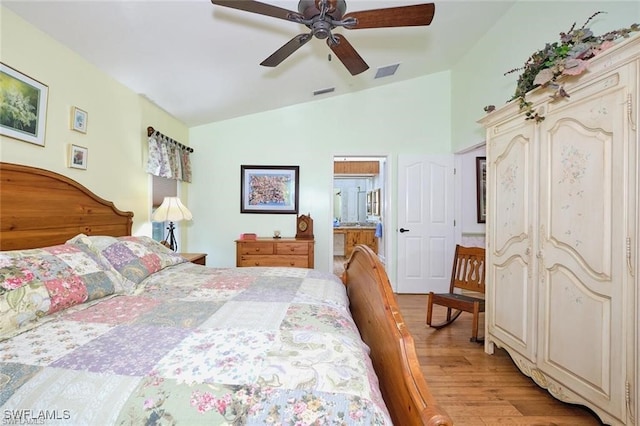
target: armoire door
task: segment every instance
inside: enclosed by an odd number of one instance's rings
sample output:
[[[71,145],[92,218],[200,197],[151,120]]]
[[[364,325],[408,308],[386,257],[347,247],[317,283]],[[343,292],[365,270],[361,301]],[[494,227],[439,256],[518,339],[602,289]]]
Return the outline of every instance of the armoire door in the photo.
[[[533,125],[524,126],[522,116],[513,120],[501,124],[487,146],[489,162],[487,173],[487,260],[487,306],[492,306],[487,312],[487,336],[496,337],[509,348],[515,350],[535,364],[536,295],[533,277],[535,271],[534,242],[532,224],[536,219],[536,154]],[[493,353],[492,341],[490,337],[486,342],[486,352]]]
[[[541,371],[620,420],[625,414],[625,399],[626,361],[625,331],[631,324],[626,324],[624,295],[627,282],[626,243],[628,217],[635,207],[630,205],[627,155],[629,147],[625,119],[627,68],[622,68],[579,91],[573,91],[569,102],[552,105],[541,128],[540,167],[539,243],[538,249],[540,294],[538,366]],[[563,398],[564,389],[559,388],[556,396]]]

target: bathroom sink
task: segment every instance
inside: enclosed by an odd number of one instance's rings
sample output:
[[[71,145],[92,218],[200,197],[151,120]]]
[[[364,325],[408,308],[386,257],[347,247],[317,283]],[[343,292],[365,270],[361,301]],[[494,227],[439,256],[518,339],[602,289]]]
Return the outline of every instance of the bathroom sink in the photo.
[[[343,222],[336,226],[336,228],[355,228],[353,227],[360,228],[375,228],[376,224],[372,222]]]

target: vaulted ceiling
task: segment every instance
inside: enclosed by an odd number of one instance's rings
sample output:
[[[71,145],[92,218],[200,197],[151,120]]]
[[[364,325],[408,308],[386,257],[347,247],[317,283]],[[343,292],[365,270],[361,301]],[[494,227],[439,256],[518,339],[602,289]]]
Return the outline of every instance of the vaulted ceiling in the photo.
[[[456,63],[515,1],[447,0],[435,3],[435,16],[430,26],[352,30],[338,28],[333,31],[344,36],[371,68],[353,77],[322,40],[312,39],[274,69],[258,65],[266,58],[296,35],[309,32],[304,25],[215,5],[207,0],[20,1],[4,0],[1,4],[63,44],[135,92],[145,97],[189,126],[193,126],[353,92],[451,69]],[[415,0],[397,1],[347,0],[347,12],[417,4]],[[296,11],[298,0],[263,0],[269,4]],[[377,68],[400,64],[394,75],[375,79]],[[333,87],[332,92],[316,96],[312,92]]]

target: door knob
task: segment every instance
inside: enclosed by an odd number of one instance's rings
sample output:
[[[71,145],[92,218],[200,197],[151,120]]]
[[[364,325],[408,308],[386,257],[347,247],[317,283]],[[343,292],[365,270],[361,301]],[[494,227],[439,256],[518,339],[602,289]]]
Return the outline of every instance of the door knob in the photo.
[[[400,228],[399,232],[402,233],[409,232],[409,229],[401,228]]]

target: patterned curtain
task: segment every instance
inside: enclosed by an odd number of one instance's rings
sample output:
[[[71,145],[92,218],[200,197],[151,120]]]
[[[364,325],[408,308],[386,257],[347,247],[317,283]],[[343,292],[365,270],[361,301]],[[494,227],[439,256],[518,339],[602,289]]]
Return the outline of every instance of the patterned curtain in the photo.
[[[190,149],[157,132],[148,137],[148,147],[149,155],[146,169],[148,173],[161,177],[191,182],[192,176],[191,172],[190,153]]]

